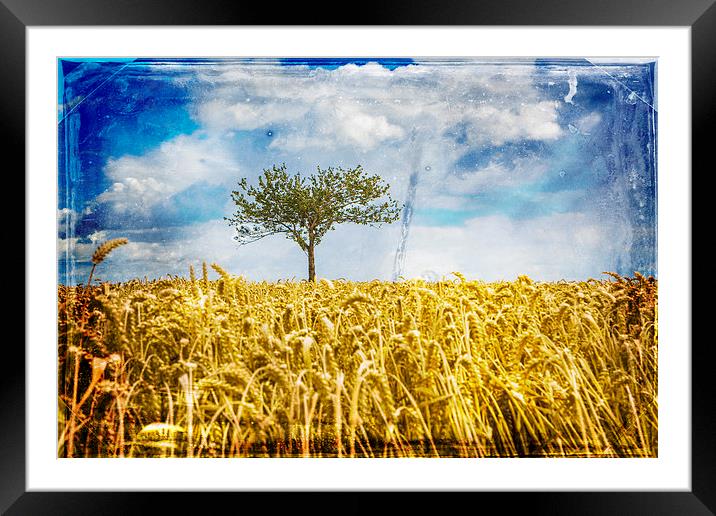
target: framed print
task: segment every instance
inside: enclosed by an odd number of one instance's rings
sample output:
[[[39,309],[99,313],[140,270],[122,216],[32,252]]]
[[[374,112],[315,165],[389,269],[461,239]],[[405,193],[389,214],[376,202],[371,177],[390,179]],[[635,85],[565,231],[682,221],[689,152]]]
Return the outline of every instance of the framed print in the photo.
[[[693,1],[678,14],[637,5],[550,14],[489,6],[465,18],[471,7],[399,13],[384,5],[380,20],[321,26],[294,19],[295,26],[252,26],[260,17],[214,5],[174,6],[166,19],[153,9],[136,15],[109,3],[103,13],[74,5],[8,4],[3,17],[6,60],[26,82],[8,84],[9,152],[23,148],[16,129],[25,127],[27,195],[27,331],[24,375],[8,379],[7,421],[28,422],[8,432],[6,500],[9,513],[56,512],[58,507],[108,504],[121,513],[140,508],[145,491],[242,491],[352,491],[355,504],[370,504],[370,491],[470,491],[481,497],[513,496],[499,491],[529,492],[531,510],[708,514],[713,509],[710,411],[690,410],[709,400],[704,368],[707,350],[691,342],[691,166],[699,166],[708,114],[713,112],[713,7]]]

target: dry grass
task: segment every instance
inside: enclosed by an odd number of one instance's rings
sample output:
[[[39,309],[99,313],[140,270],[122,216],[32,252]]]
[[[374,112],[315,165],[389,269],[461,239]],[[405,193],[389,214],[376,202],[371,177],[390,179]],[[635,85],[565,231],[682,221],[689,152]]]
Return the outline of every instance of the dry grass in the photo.
[[[200,279],[175,279],[84,287],[59,287],[59,456],[105,457],[138,456],[236,457],[243,456],[379,457],[436,456],[483,457],[506,456],[655,457],[657,453],[657,367],[656,280],[640,276],[581,282],[535,283],[523,276],[514,282],[485,283],[463,279],[430,283],[420,281],[359,283],[342,281],[255,283],[236,278],[214,265],[218,280],[211,280],[205,266]]]

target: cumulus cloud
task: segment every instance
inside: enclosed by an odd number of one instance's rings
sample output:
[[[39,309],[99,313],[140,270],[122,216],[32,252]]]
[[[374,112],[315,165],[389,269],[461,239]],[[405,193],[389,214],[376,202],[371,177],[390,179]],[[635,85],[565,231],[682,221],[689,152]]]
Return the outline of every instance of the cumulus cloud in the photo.
[[[117,215],[145,216],[149,215],[153,207],[167,201],[175,194],[197,183],[220,184],[236,178],[239,170],[235,157],[228,152],[226,144],[213,137],[206,137],[199,132],[189,135],[180,135],[163,143],[158,147],[141,156],[128,155],[108,160],[105,170],[106,178],[112,182],[111,187],[97,197],[97,202],[108,205],[111,212]]]
[[[223,99],[212,99],[200,104],[197,108],[197,116],[200,122],[207,128],[211,130],[250,130],[265,127],[271,124],[293,121],[302,118],[310,108],[291,101],[276,103],[265,102],[261,103],[253,102],[249,99],[242,102],[233,103]]]
[[[200,123],[212,130],[244,130],[283,125],[284,133],[272,143],[272,148],[293,151],[320,146],[327,148],[358,146],[363,149],[372,149],[386,141],[406,139],[413,128],[419,127],[430,132],[433,140],[443,139],[442,132],[457,124],[467,124],[472,142],[497,144],[523,139],[554,140],[563,134],[557,122],[556,103],[541,100],[532,82],[534,67],[527,63],[507,66],[467,67],[438,62],[400,67],[390,70],[374,62],[360,66],[349,64],[330,70],[297,66],[289,67],[267,64],[247,66],[230,66],[212,73],[206,70],[199,76],[204,85],[200,91],[208,91],[195,107],[195,116]]]
[[[301,151],[309,147],[325,147],[330,140],[330,145],[355,146],[362,150],[369,150],[386,141],[403,138],[405,131],[401,126],[389,122],[386,115],[365,110],[360,105],[349,102],[323,102],[316,103],[311,109],[312,125],[298,124],[306,130],[298,130],[294,127],[273,141],[270,147],[274,149],[282,149],[288,151]],[[282,120],[274,120],[266,119],[266,125]]]
[[[481,105],[469,110],[465,111],[463,120],[468,124],[467,133],[471,144],[487,144],[498,146],[511,141],[524,140],[554,140],[560,137],[563,133],[561,128],[557,122],[558,114],[557,110],[558,104],[552,101],[543,101],[535,103],[517,106],[511,109],[500,108],[494,105]]]

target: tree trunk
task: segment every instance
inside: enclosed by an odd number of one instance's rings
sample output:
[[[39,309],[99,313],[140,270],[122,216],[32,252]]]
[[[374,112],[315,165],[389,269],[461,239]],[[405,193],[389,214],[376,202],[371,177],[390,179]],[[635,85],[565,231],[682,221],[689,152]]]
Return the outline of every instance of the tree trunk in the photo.
[[[313,242],[310,242],[308,248],[308,280],[312,282],[315,281],[315,256],[314,249],[315,247]]]

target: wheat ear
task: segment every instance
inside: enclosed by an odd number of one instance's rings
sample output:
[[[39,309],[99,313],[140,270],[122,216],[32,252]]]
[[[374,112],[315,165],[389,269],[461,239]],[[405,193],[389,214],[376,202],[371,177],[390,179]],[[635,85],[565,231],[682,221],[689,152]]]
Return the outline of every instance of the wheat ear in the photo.
[[[94,271],[96,266],[106,258],[110,252],[119,247],[128,243],[128,238],[118,238],[116,239],[112,239],[105,242],[98,246],[92,256],[91,260],[93,264],[88,281],[87,286],[90,286]]]

